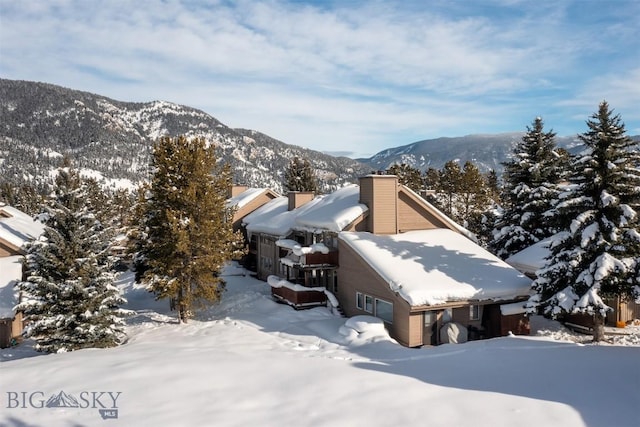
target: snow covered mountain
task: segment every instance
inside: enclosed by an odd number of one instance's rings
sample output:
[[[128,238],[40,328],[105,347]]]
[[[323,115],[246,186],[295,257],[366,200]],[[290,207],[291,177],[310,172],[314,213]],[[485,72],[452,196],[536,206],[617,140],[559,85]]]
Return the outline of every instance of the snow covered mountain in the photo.
[[[85,169],[85,173],[104,177],[115,185],[125,179],[135,184],[146,178],[150,147],[156,139],[165,135],[173,136],[202,137],[216,145],[223,160],[231,164],[237,183],[282,190],[282,175],[292,157],[308,158],[321,178],[321,190],[330,191],[370,171],[367,167],[351,159],[335,157],[278,141],[256,131],[230,128],[203,111],[163,101],[140,103],[119,102],[102,96],[42,83],[0,79],[0,114],[2,121],[0,128],[0,172],[4,179],[13,183],[27,181],[38,184],[47,179],[50,171],[61,163],[63,155],[70,157],[78,168]]]
[[[498,134],[480,134],[449,138],[441,138],[418,141],[404,146],[384,150],[369,158],[357,160],[377,170],[384,170],[397,163],[405,163],[424,172],[429,168],[441,169],[446,162],[452,160],[458,160],[461,166],[467,161],[471,161],[476,164],[481,171],[485,172],[492,169],[501,172],[503,168],[501,164],[509,159],[513,149],[523,136],[525,132],[513,132]],[[557,145],[570,151],[574,150],[581,145],[576,135],[569,137],[556,137]]]
[[[26,182],[40,187],[50,181],[50,171],[60,165],[66,155],[86,175],[93,176],[114,187],[133,186],[146,178],[151,144],[162,135],[202,137],[218,146],[221,158],[233,167],[236,183],[258,187],[268,187],[282,192],[282,176],[291,158],[296,156],[309,159],[319,176],[321,192],[330,192],[374,170],[385,170],[395,163],[406,163],[423,171],[430,167],[440,169],[448,160],[472,161],[483,171],[502,170],[501,163],[508,159],[514,146],[522,138],[523,132],[431,139],[385,150],[368,159],[353,159],[336,157],[279,141],[254,130],[230,128],[205,112],[189,107],[162,101],[139,103],[120,102],[98,95],[43,83],[0,79],[0,184],[20,185]],[[576,137],[557,137],[558,146],[573,150],[579,145]]]

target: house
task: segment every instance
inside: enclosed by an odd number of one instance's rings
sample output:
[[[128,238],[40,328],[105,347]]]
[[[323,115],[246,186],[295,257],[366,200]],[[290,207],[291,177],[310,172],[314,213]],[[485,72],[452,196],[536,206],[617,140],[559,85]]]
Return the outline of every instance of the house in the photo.
[[[255,245],[258,258],[257,277],[267,281],[269,276],[276,275],[284,278],[294,285],[299,285],[309,288],[320,287],[333,291],[336,285],[337,253],[337,237],[339,232],[360,222],[367,209],[366,205],[359,203],[359,189],[357,185],[348,185],[330,194],[315,197],[313,193],[303,192],[291,192],[286,196],[272,201],[245,218],[244,222],[251,245]],[[294,294],[298,300],[282,297],[281,293],[288,291],[286,286],[278,290],[274,289],[274,295],[298,308],[326,303],[326,298],[321,291],[313,301],[300,301],[308,297],[313,300],[312,295],[303,296],[300,290]]]
[[[447,324],[457,324],[463,327],[470,338],[500,336],[505,320],[501,313],[501,305],[527,300],[531,281],[511,267],[475,243],[469,233],[407,187],[398,184],[395,176],[371,175],[360,179],[361,199],[369,208],[367,232],[342,232],[339,236],[339,276],[338,299],[346,316],[370,314],[383,319],[391,335],[403,345],[414,347],[452,341]],[[508,316],[517,315],[522,326],[511,331],[517,333],[528,333],[523,309],[519,315],[510,311]]]
[[[360,179],[359,185],[350,185],[324,196],[294,194],[271,201],[243,220],[247,233],[255,244],[258,256],[257,275],[271,285],[274,298],[298,308],[339,303],[341,311],[348,316],[367,314],[381,318],[392,336],[402,344],[411,347],[503,334],[507,324],[512,326],[507,332],[528,333],[526,320],[517,307],[507,305],[527,300],[531,281],[512,267],[478,246],[468,232],[407,187],[399,184],[395,175],[368,175]]]
[[[281,196],[270,189],[262,188],[251,188],[241,185],[232,185],[229,189],[226,207],[233,210],[232,226],[234,231],[246,231],[242,226],[243,219],[259,208],[273,200]],[[255,269],[256,257],[255,247],[252,247],[249,243],[248,251],[241,261],[244,266],[250,269]],[[245,241],[250,242],[245,233]]]
[[[19,296],[14,286],[23,279],[23,264],[24,252],[23,247],[25,243],[38,237],[44,232],[44,225],[30,216],[10,206],[2,205],[0,209],[0,349],[9,346],[13,340],[21,335],[23,328],[22,314],[14,312],[14,307],[19,301]]]
[[[242,219],[266,203],[280,196],[270,189],[262,188],[251,188],[240,185],[234,185],[229,188],[227,203],[228,208],[234,209],[233,224],[233,229],[238,231],[241,227]]]
[[[509,264],[531,278],[535,280],[537,271],[545,266],[546,260],[551,254],[550,248],[553,241],[553,237],[551,237],[540,241],[504,260]],[[608,312],[604,323],[609,326],[616,326],[622,324],[626,324],[640,318],[640,302],[631,300],[627,301],[619,297],[603,298],[603,302],[613,309]],[[584,314],[568,314],[559,319],[578,329],[590,329],[593,325],[593,320],[592,316]]]
[[[13,340],[21,335],[23,328],[23,322],[22,313],[14,311],[14,307],[19,301],[19,295],[15,287],[22,278],[23,266],[22,268],[23,256],[19,255],[0,257],[0,348],[5,348],[10,346]]]

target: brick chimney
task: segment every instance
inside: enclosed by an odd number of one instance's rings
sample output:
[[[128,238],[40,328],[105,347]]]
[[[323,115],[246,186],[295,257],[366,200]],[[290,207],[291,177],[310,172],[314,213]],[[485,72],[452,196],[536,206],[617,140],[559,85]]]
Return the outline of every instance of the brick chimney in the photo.
[[[314,199],[315,196],[313,192],[290,191],[288,194],[288,210],[290,211],[299,207]]]
[[[367,227],[368,231],[374,234],[388,235],[398,233],[398,180],[396,175],[376,175],[368,175],[360,178],[360,202],[366,205],[369,209],[367,221]]]

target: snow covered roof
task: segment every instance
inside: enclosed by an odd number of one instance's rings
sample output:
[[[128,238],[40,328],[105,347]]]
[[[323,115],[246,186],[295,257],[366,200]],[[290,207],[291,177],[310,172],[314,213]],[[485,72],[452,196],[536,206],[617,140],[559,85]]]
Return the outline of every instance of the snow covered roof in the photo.
[[[243,222],[250,237],[252,233],[263,233],[272,234],[278,236],[286,237],[283,231],[289,230],[287,217],[288,207],[288,197],[281,196],[270,201],[243,218]]]
[[[340,232],[347,226],[368,210],[368,208],[365,204],[359,203],[360,193],[360,186],[353,184],[339,189],[332,193],[327,195],[318,197],[318,202],[314,204],[296,216],[293,228],[298,230],[313,231],[324,230],[336,232]]]
[[[0,239],[4,240],[17,247],[20,247],[28,241],[38,238],[44,231],[44,224],[34,219],[30,216],[15,208],[7,205],[0,206]]]
[[[341,241],[349,245],[366,260],[389,285],[391,289],[413,306],[442,304],[447,302],[471,300],[505,300],[529,294],[531,281],[509,265],[459,233],[448,229],[431,229],[415,231],[393,235],[375,235],[364,232],[342,232],[339,236]]]
[[[5,257],[0,257],[0,318],[14,318],[14,313],[13,308],[18,302],[18,294],[15,288],[15,284],[22,279],[22,261],[23,257],[20,254],[15,256]]]
[[[546,261],[545,258],[550,255],[550,246],[554,239],[552,237],[540,241],[525,249],[513,255],[505,260],[507,263],[523,273],[535,274],[535,272],[545,266]]]
[[[248,188],[248,189],[237,195],[227,200],[227,207],[236,207],[240,209],[248,204],[267,191],[269,190],[265,188]]]
[[[288,199],[284,197],[274,199],[243,219],[249,234],[262,233],[283,238],[288,236],[293,230],[318,231],[324,230],[338,232],[367,211],[366,205],[359,203],[359,185],[349,185],[327,195],[318,196],[301,206],[290,211],[288,209]]]

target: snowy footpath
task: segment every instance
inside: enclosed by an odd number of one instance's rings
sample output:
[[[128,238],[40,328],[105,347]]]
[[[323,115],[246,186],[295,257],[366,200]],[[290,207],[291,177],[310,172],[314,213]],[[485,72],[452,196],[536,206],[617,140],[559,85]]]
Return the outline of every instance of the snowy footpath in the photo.
[[[271,300],[268,284],[245,275],[243,269],[232,266],[224,270],[228,286],[221,303],[201,313],[188,324],[177,324],[165,301],[157,302],[126,273],[119,282],[133,315],[128,320],[128,342],[114,349],[88,349],[69,353],[45,355],[33,351],[28,342],[11,349],[0,350],[0,426],[21,427],[50,426],[416,426],[576,426],[631,427],[640,425],[640,333],[630,330],[630,334],[612,336],[610,342],[598,345],[588,344],[588,337],[569,333],[556,323],[534,318],[535,337],[509,337],[431,348],[405,349],[389,338],[381,325],[366,317],[349,321],[320,308],[299,312]]]

